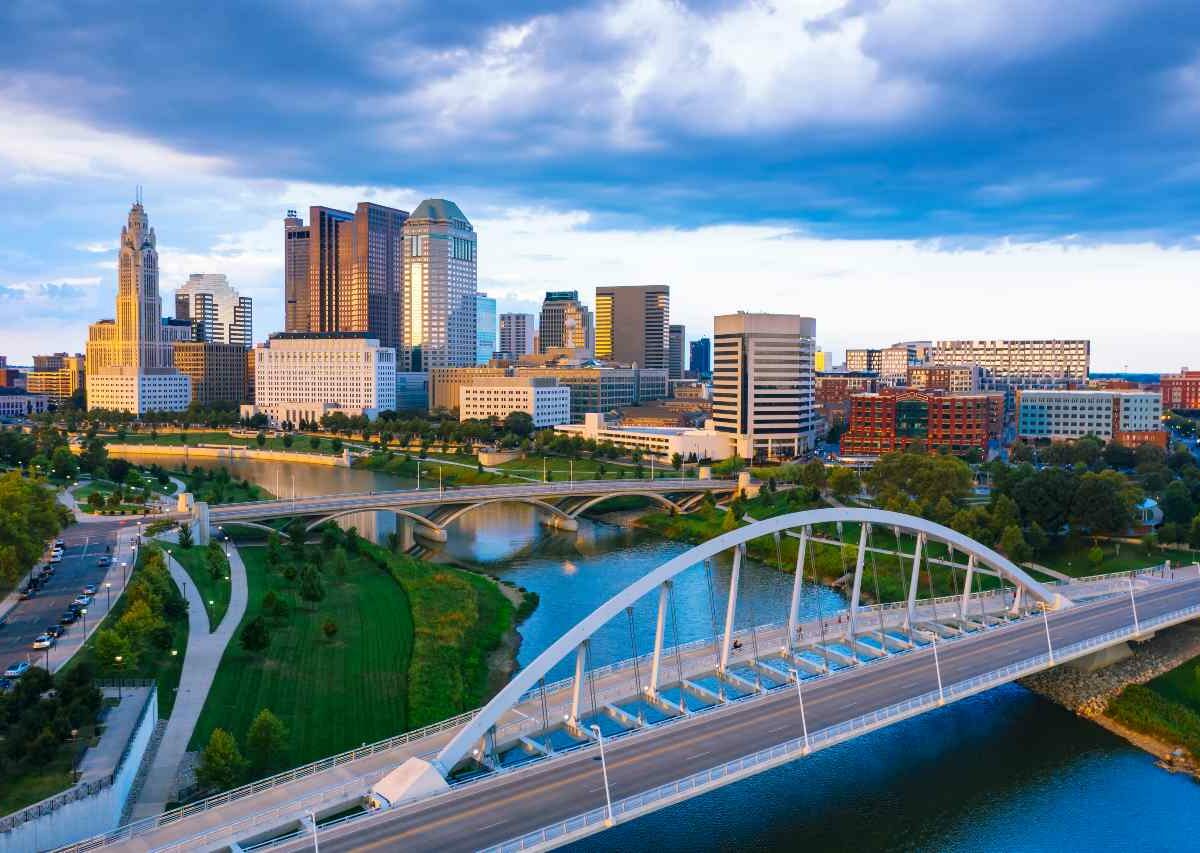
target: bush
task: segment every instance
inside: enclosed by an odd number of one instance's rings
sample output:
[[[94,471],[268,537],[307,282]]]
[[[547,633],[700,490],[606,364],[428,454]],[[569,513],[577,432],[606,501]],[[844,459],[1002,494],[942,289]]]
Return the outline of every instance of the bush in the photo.
[[[335,637],[338,632],[338,624],[331,618],[327,617],[323,622],[321,628],[322,632],[326,639],[331,640]]]

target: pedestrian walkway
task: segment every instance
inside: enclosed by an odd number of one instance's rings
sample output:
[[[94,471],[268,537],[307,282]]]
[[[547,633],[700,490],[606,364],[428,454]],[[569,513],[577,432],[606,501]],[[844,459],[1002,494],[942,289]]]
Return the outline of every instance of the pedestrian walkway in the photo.
[[[204,603],[184,568],[175,559],[168,559],[168,568],[177,586],[184,590],[188,601],[189,637],[181,678],[172,713],[131,816],[135,820],[160,814],[174,797],[177,773],[227,645],[234,636],[247,607],[248,589],[245,566],[236,547],[229,547],[231,587],[230,603],[221,623],[210,633]]]
[[[1072,577],[1061,572],[1033,562],[1026,562],[1021,565],[1056,580],[1071,583]]]

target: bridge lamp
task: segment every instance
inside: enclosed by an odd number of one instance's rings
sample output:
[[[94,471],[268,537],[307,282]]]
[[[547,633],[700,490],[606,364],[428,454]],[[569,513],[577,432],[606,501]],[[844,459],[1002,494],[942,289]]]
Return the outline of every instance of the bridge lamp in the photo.
[[[614,824],[610,788],[608,778],[603,736],[602,731],[598,725],[594,724],[590,726],[591,733],[598,739],[602,768],[602,772],[605,790],[606,804],[606,825],[610,826]]]

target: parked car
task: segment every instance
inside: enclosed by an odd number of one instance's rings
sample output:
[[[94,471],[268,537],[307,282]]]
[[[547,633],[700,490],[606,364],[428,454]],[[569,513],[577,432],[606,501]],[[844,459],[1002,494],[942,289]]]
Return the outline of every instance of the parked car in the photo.
[[[32,648],[36,650],[41,650],[48,649],[53,646],[56,638],[44,633],[37,636],[32,643]]]
[[[35,596],[37,592],[37,587],[33,585],[28,585],[19,589],[19,600],[27,600]]]
[[[51,625],[46,627],[44,633],[56,639],[60,638],[64,634],[66,633],[66,629],[60,625]]]
[[[4,677],[14,679],[19,678],[25,674],[30,668],[30,664],[25,661],[18,661],[10,665],[4,672]]]
[[[61,562],[62,558],[62,554],[53,554],[49,560],[50,564],[55,564]]]
[[[94,596],[97,591],[97,586],[94,584],[87,584],[83,589],[83,594],[87,596]]]
[[[101,567],[107,567],[112,565],[112,558],[108,556],[102,556],[97,560],[97,565]]]
[[[62,549],[65,545],[65,541],[61,538],[55,539],[55,546]]]
[[[79,614],[77,610],[70,609],[65,611],[60,618],[60,624],[65,625],[71,625],[79,619]]]
[[[81,607],[86,607],[90,605],[91,601],[91,597],[86,595],[79,595],[74,599],[73,604],[77,604]]]

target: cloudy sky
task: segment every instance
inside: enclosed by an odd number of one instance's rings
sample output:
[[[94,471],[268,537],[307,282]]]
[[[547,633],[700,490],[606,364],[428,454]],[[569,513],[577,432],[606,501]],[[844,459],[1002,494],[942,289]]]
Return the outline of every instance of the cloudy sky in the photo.
[[[807,0],[764,2],[621,0],[564,8],[561,3],[380,0],[200,3],[5,1],[0,14],[0,352],[21,363],[35,352],[83,349],[87,322],[113,314],[116,240],[138,184],[158,235],[165,297],[192,272],[222,272],[255,300],[257,338],[282,326],[282,218],[286,209],[374,200],[411,210],[426,195],[456,199],[479,231],[480,285],[509,310],[533,310],[546,289],[579,289],[590,302],[596,285],[667,282],[672,288],[672,318],[696,337],[710,330],[712,314],[744,309],[811,314],[825,349],[936,337],[1090,337],[1096,370],[1159,370],[1200,363],[1200,9],[1190,0]]]

